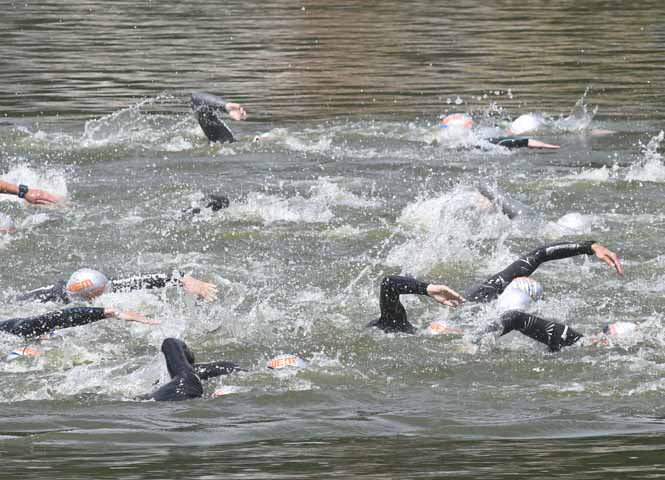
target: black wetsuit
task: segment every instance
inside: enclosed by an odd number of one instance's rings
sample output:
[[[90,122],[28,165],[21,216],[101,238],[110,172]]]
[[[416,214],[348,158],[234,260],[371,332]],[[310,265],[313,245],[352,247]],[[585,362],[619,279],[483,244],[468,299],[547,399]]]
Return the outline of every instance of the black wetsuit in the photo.
[[[69,308],[32,317],[11,319],[0,322],[0,332],[4,332],[25,337],[37,337],[49,333],[55,329],[68,328],[88,324],[106,318],[104,312],[104,308],[86,307],[78,307],[76,308]]]
[[[203,208],[210,208],[214,213],[222,209],[227,208],[230,204],[229,197],[223,194],[207,193],[202,200],[201,204],[203,205]],[[201,207],[186,208],[183,212],[195,215],[201,213]]]
[[[133,290],[163,288],[170,285],[175,285],[182,276],[182,272],[177,272],[170,274],[159,273],[153,274],[147,274],[117,279],[111,279],[110,282],[113,291],[128,291]],[[66,280],[61,280],[50,286],[40,288],[18,295],[16,300],[23,301],[30,301],[70,303],[66,290]]]
[[[486,140],[490,143],[510,149],[519,148],[524,148],[528,147],[529,137],[514,137],[508,136],[506,137],[499,137],[489,138]]]
[[[483,182],[477,185],[477,189],[479,193],[495,204],[500,208],[502,213],[512,220],[523,215],[535,215],[534,210],[518,201],[513,199],[497,186],[491,185]]]
[[[201,397],[203,393],[201,380],[228,374],[239,369],[238,365],[232,362],[215,362],[203,364],[195,364],[195,359],[193,353],[183,341],[172,338],[168,338],[163,341],[161,349],[165,357],[171,381],[148,394],[139,398],[145,400],[168,401],[178,401]]]
[[[463,296],[470,302],[488,302],[497,298],[515,278],[531,275],[542,263],[584,254],[593,255],[591,247],[596,241],[586,241],[584,242],[563,242],[541,246],[516,260],[505,269],[479,284],[467,289]],[[387,332],[415,333],[417,329],[408,321],[406,311],[398,298],[400,294],[427,295],[428,284],[410,277],[398,276],[391,276],[383,279],[381,284],[380,299],[381,317],[367,325],[379,328]],[[568,327],[529,315],[530,321],[519,312],[500,320],[500,328],[504,328],[502,335],[512,330],[518,330],[534,339],[547,344],[552,349],[554,344],[567,345],[564,340],[574,334],[578,340],[581,336]],[[556,333],[563,333],[564,329],[568,335],[560,342]]]
[[[221,142],[219,143],[232,142],[235,140],[232,132],[222,119],[222,112],[226,112],[225,106],[227,102],[221,97],[203,92],[194,92],[191,96],[191,105],[195,116],[204,133],[210,142]]]

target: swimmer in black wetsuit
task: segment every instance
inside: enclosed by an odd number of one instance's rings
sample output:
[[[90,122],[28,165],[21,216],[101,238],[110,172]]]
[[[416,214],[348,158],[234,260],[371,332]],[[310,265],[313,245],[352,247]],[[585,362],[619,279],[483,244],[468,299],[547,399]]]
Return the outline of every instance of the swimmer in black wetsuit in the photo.
[[[35,337],[50,333],[55,329],[63,329],[87,324],[107,318],[118,318],[123,320],[149,324],[156,324],[160,322],[146,319],[143,315],[130,311],[123,311],[113,308],[79,307],[75,308],[69,308],[32,317],[11,319],[0,321],[0,331],[11,334],[28,338]]]
[[[556,149],[560,148],[558,145],[550,144],[534,139],[526,137],[512,136],[508,131],[508,135],[504,136],[489,138],[486,140],[490,143],[510,149],[521,148]],[[447,128],[465,130],[470,130],[474,124],[473,120],[468,114],[456,113],[448,115],[442,119],[439,125],[440,128]]]
[[[184,210],[184,212],[193,215],[200,214],[203,208],[209,208],[212,212],[216,212],[229,207],[230,203],[229,197],[223,194],[213,193],[206,193],[199,203],[201,205],[198,207],[191,207]]]
[[[416,333],[416,328],[408,321],[406,312],[399,299],[400,294],[414,294],[430,296],[440,303],[453,307],[464,301],[481,303],[495,300],[517,277],[528,277],[544,262],[566,258],[583,254],[595,255],[617,271],[623,277],[623,270],[616,254],[605,247],[593,241],[580,242],[563,242],[542,246],[519,258],[505,269],[489,278],[483,282],[468,289],[463,297],[445,285],[425,283],[410,277],[392,276],[384,278],[381,284],[380,301],[381,317],[369,323],[368,326],[376,327],[388,332]],[[539,341],[547,338],[551,346],[564,341],[568,336],[561,338],[554,338],[547,332],[573,334],[572,330],[564,326],[553,332],[551,323],[520,311],[516,313],[508,312],[502,317],[501,324],[507,332],[515,329]]]
[[[89,301],[104,293],[111,291],[126,291],[130,290],[164,288],[170,285],[181,285],[186,292],[195,294],[204,299],[211,300],[217,296],[217,287],[213,284],[196,279],[189,275],[184,275],[179,272],[168,274],[161,273],[153,274],[146,274],[118,279],[110,280],[100,272],[91,269],[83,268],[73,274],[68,281],[61,280],[50,286],[36,289],[18,296],[16,300],[23,301],[55,302],[68,303],[73,300]]]
[[[221,97],[202,92],[194,92],[191,96],[191,105],[195,116],[204,133],[210,142],[217,142],[222,143],[229,142],[233,142],[235,139],[231,131],[222,119],[222,112],[225,111],[234,120],[238,121],[247,119],[247,114],[243,107],[237,103],[227,102]]]
[[[163,341],[161,349],[164,355],[171,381],[149,394],[138,397],[142,400],[177,401],[202,397],[203,391],[201,380],[229,374],[240,369],[236,363],[222,361],[196,365],[193,353],[183,341],[172,338],[168,338]]]

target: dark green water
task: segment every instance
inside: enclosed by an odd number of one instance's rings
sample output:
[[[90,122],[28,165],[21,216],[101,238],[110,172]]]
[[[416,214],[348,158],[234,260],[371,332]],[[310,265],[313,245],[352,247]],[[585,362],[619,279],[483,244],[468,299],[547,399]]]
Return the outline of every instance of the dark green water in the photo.
[[[225,2],[91,2],[10,2],[1,15],[0,170],[3,179],[39,186],[68,196],[73,205],[66,211],[39,210],[3,197],[0,208],[20,225],[16,236],[0,236],[0,319],[55,310],[59,305],[13,302],[14,292],[49,284],[82,266],[93,266],[112,276],[178,269],[218,284],[221,294],[215,303],[198,302],[175,289],[108,294],[97,303],[139,310],[163,322],[154,328],[111,321],[70,330],[41,357],[0,363],[0,452],[3,478],[552,478],[657,478],[663,475],[665,340],[663,333],[665,261],[662,148],[665,27],[665,7],[659,2],[491,2],[343,2]],[[597,260],[580,258],[545,265],[536,274],[547,294],[534,310],[590,334],[612,319],[641,322],[641,333],[607,348],[574,347],[555,355],[516,333],[473,350],[470,335],[498,315],[495,304],[453,312],[421,298],[404,299],[411,320],[421,326],[444,317],[469,331],[463,338],[386,335],[363,328],[378,312],[378,288],[384,274],[403,273],[443,282],[460,291],[537,244],[565,238],[598,240],[620,254],[627,273],[622,281]],[[240,362],[249,371],[207,382],[203,399],[175,405],[133,401],[168,376],[158,347],[168,335],[185,339],[200,360],[228,359]],[[432,126],[449,111],[471,112],[488,131],[495,120],[533,112],[546,119],[534,136],[562,146],[557,152],[471,148],[475,141],[450,139]],[[206,90],[245,104],[250,120],[231,124],[239,138],[268,132],[273,141],[210,147],[189,111],[189,93]],[[468,208],[477,181],[495,183],[537,212],[525,223]],[[182,212],[208,190],[224,191],[233,201],[226,211],[192,218]],[[281,353],[297,353],[311,364],[305,370],[270,372],[264,362]],[[16,338],[0,337],[0,353],[17,347]],[[213,399],[212,392],[223,385],[231,394]]]

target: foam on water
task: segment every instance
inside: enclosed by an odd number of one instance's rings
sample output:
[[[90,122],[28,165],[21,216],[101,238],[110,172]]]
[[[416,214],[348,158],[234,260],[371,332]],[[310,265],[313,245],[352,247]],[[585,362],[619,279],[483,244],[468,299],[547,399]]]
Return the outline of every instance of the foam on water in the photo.
[[[399,266],[405,271],[415,274],[424,274],[435,264],[453,259],[469,259],[475,257],[473,244],[481,240],[498,238],[511,229],[511,223],[509,219],[494,209],[486,210],[479,209],[477,205],[478,195],[476,191],[464,186],[459,186],[449,192],[433,198],[422,198],[406,206],[397,220],[407,236],[407,240],[402,244],[395,247],[387,254],[386,262],[390,265]]]

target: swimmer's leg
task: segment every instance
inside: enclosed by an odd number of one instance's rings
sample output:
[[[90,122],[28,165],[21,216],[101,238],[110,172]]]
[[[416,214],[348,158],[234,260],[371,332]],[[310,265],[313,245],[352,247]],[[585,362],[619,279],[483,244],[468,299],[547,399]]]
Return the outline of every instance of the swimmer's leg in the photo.
[[[168,370],[172,380],[148,395],[141,397],[141,399],[161,401],[178,401],[201,397],[203,393],[201,382],[194,369],[190,361],[195,358],[185,343],[180,340],[172,338],[168,338],[163,341],[161,348],[166,360]]]

